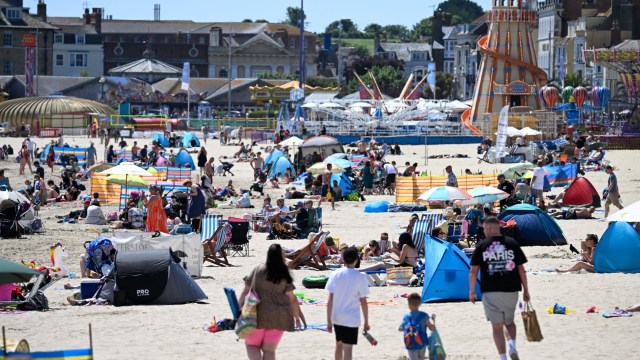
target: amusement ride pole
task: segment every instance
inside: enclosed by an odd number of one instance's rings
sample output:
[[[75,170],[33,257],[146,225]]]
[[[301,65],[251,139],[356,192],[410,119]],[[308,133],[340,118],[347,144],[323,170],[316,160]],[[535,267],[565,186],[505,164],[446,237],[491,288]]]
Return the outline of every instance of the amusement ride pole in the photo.
[[[304,90],[304,82],[305,78],[304,73],[305,73],[304,69],[305,65],[304,56],[304,23],[305,19],[304,8],[304,0],[301,0],[300,23],[300,28],[299,51],[299,88]]]

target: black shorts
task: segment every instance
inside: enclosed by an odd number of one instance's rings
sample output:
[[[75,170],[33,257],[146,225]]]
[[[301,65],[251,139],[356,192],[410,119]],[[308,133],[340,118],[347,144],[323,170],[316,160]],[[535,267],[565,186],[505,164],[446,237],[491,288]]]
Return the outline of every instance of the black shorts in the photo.
[[[386,178],[386,183],[387,185],[394,184],[396,179],[396,175],[395,173],[393,174],[388,174]]]
[[[355,328],[337,325],[334,324],[334,331],[337,342],[341,342],[345,344],[352,345],[357,345],[358,335],[358,327]]]
[[[329,192],[329,185],[325,184],[324,183],[321,187],[321,195],[322,197],[326,197]]]

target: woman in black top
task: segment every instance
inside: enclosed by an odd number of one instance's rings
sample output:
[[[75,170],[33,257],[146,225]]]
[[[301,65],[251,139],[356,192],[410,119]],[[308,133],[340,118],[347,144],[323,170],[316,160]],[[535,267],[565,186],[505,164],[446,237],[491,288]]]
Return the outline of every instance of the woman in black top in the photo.
[[[204,167],[207,162],[208,157],[207,156],[207,152],[205,148],[203,147],[202,146],[198,154],[197,160],[197,164],[200,169],[200,176],[202,176]]]
[[[107,152],[106,162],[109,163],[113,163],[116,156],[116,155],[113,148],[113,145],[110,145]]]

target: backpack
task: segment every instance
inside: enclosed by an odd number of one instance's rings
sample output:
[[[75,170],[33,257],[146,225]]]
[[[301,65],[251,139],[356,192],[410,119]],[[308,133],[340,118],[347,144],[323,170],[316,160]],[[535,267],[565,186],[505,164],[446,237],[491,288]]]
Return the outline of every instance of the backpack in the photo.
[[[419,350],[427,346],[428,342],[425,327],[421,325],[421,322],[427,318],[427,313],[420,312],[416,317],[411,314],[407,314],[405,317],[405,326],[403,330],[404,340],[405,346],[407,350]]]

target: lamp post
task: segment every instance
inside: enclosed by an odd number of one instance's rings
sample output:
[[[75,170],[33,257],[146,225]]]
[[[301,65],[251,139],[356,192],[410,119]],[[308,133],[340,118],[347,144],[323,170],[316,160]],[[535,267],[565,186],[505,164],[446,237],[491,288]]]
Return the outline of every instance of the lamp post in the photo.
[[[105,103],[105,98],[104,85],[106,81],[105,77],[103,75],[99,80],[99,82],[101,86],[100,101],[104,103]]]
[[[228,111],[227,116],[230,116],[231,112],[231,89],[232,73],[231,75],[232,58],[231,45],[233,33],[232,34],[231,29],[230,27],[228,46],[228,100]]]
[[[301,0],[300,24],[299,51],[299,88],[302,89],[304,88],[305,72],[304,67],[305,69],[304,52],[304,24],[305,20],[304,7],[304,0]]]

